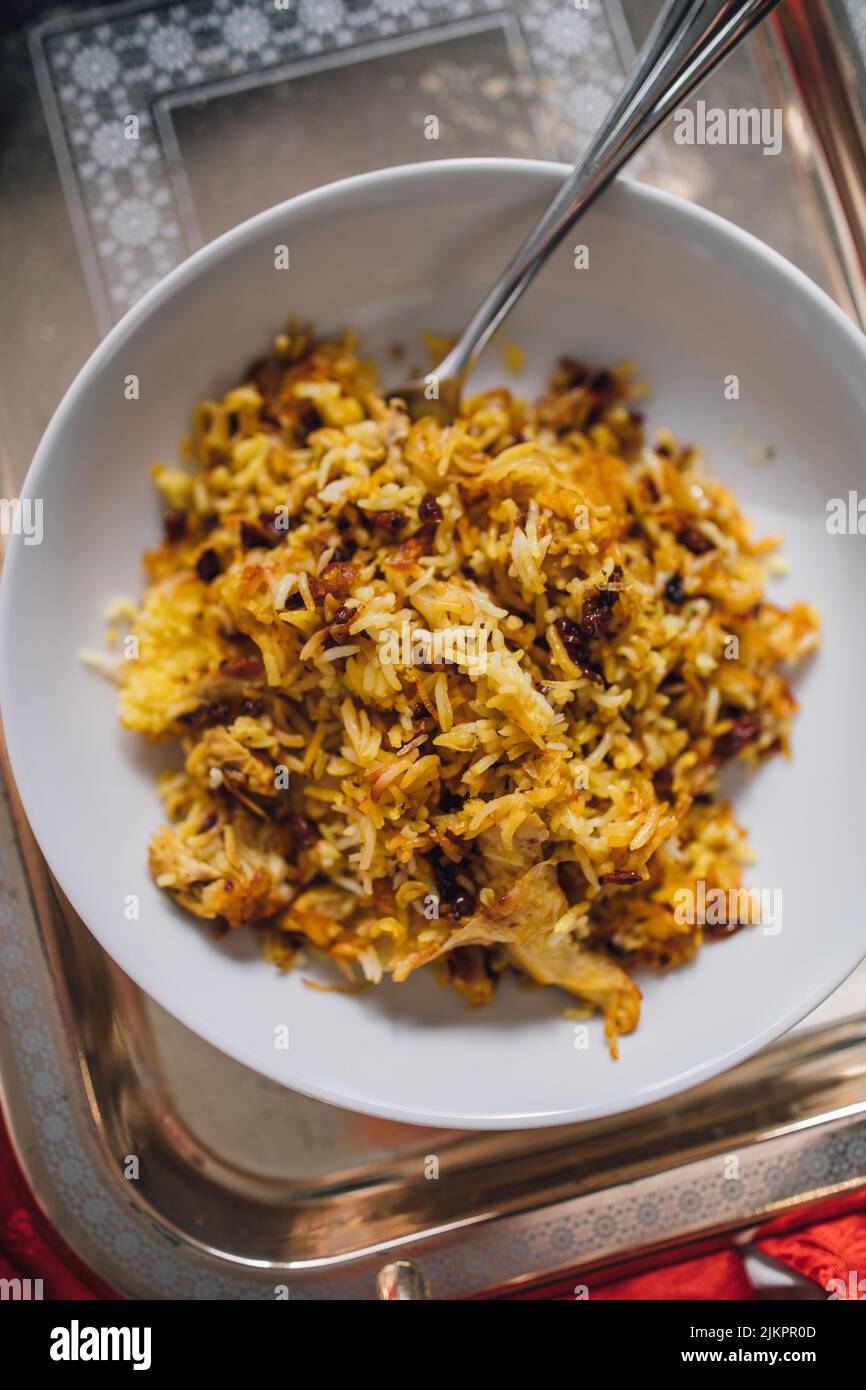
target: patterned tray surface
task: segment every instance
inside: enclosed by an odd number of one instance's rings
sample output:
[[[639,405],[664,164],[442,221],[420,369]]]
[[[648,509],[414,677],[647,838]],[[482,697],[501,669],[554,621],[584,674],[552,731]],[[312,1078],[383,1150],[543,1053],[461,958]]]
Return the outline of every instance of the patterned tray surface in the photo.
[[[531,1272],[617,1257],[630,1248],[703,1230],[709,1224],[747,1225],[750,1214],[862,1175],[866,1150],[858,1096],[833,1080],[846,1068],[853,1088],[862,1074],[857,1028],[833,1049],[828,1041],[796,1077],[823,1076],[838,1117],[812,1130],[825,1091],[816,1087],[799,1132],[796,1103],[780,1100],[780,1136],[754,1143],[768,1117],[738,1123],[695,1111],[723,1146],[708,1157],[686,1143],[687,1115],[668,1149],[631,1127],[615,1143],[636,1164],[624,1189],[626,1168],[606,1158],[596,1189],[586,1179],[576,1145],[614,1143],[604,1132],[480,1140],[368,1121],[283,1091],[215,1053],[113,974],[88,936],[52,911],[38,857],[28,850],[29,883],[20,866],[9,827],[0,817],[0,985],[4,1087],[26,1163],[47,1208],[102,1277],[139,1296],[272,1297],[277,1267],[299,1296],[369,1296],[381,1255],[358,1250],[358,1223],[390,1240],[448,1208],[455,1222],[474,1219],[459,1175],[483,1171],[486,1188],[476,1185],[476,1215],[507,1174],[526,1173],[527,1191],[564,1198],[554,1206],[424,1238],[424,1263],[438,1292],[473,1293]],[[7,248],[0,256],[13,331],[0,346],[0,399],[13,489],[64,386],[95,343],[88,305],[103,332],[157,279],[203,241],[269,203],[345,174],[410,160],[474,153],[569,158],[585,139],[616,88],[629,53],[629,23],[640,29],[658,6],[643,0],[609,0],[579,11],[562,0],[449,0],[294,0],[287,9],[259,0],[185,0],[170,4],[124,4],[51,18],[30,34],[31,73],[20,44],[3,69],[20,115],[0,156],[7,194]],[[733,217],[792,258],[823,285],[834,286],[833,238],[814,184],[809,150],[791,138],[775,161],[754,150],[705,152],[661,141],[633,172]],[[762,48],[736,55],[705,89],[705,99],[726,107],[786,101]],[[242,1268],[234,1221],[239,1201],[257,1232],[255,1213],[265,1210],[262,1269]],[[866,1006],[866,972],[861,971],[809,1021],[826,1026]],[[88,1074],[102,1106],[103,1127],[93,1132],[77,1067],[86,1052],[112,1061]],[[318,1246],[299,1215],[301,1196],[337,1249],[357,1251],[348,1266],[328,1269],[325,1239]],[[121,1158],[149,1144],[154,1159],[152,1178],[133,1190],[117,1173]],[[422,1165],[437,1154],[454,1179],[432,1198]],[[394,1181],[401,1195],[390,1227],[378,1194]],[[51,978],[29,904],[32,893],[40,910],[44,944],[59,973]],[[287,1272],[289,1252],[304,1246],[312,1266]],[[726,1181],[722,1162],[733,1154],[742,1162],[738,1181]],[[424,118],[441,115],[439,141],[424,140]],[[139,139],[125,139],[124,120],[138,117]],[[111,1007],[91,1009],[98,981]],[[63,978],[78,989],[70,1001],[61,999]],[[121,1054],[108,1051],[113,1035],[125,1040]]]

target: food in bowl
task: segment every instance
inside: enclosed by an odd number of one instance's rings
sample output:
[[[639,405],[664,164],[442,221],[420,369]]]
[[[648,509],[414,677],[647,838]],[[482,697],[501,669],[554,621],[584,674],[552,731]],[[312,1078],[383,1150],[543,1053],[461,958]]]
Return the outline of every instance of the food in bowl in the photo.
[[[633,972],[681,965],[709,940],[743,924],[734,911],[710,921],[701,902],[739,903],[747,845],[717,778],[724,764],[787,752],[794,702],[786,669],[817,645],[818,617],[807,603],[780,608],[765,597],[767,565],[778,539],[756,540],[730,492],[704,474],[699,451],[663,433],[649,444],[626,375],[562,358],[543,397],[530,406],[502,387],[468,399],[454,424],[410,419],[400,399],[386,399],[350,336],[320,343],[293,326],[227,395],[199,404],[181,466],[157,465],[154,478],[166,505],[163,542],[145,556],[147,588],[133,615],[120,672],[121,723],[153,740],[180,740],[185,763],[160,780],[168,821],[150,840],[152,876],[183,908],[226,929],[258,927],[270,959],[288,968],[310,947],[359,982],[400,981],[427,965],[473,1004],[486,1003],[505,972],[561,988],[603,1015],[610,1049],[638,1023],[641,997]]]

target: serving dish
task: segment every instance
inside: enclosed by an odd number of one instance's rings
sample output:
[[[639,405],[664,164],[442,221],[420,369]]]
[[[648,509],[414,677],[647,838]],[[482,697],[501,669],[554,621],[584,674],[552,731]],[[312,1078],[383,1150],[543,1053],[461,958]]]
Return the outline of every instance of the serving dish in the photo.
[[[856,616],[847,597],[863,576],[856,537],[828,534],[826,503],[856,487],[856,450],[864,419],[857,388],[866,357],[860,336],[823,295],[782,259],[718,219],[661,194],[621,183],[580,226],[591,268],[577,272],[570,246],[554,259],[509,329],[531,364],[514,386],[530,394],[561,350],[606,362],[632,357],[654,384],[648,418],[703,444],[713,471],[731,485],[759,527],[783,530],[794,576],[777,590],[817,600],[825,621],[824,649],[797,687],[803,702],[792,765],[770,765],[735,801],[761,858],[751,884],[782,893],[782,930],[742,932],[685,971],[646,982],[646,1019],[613,1065],[597,1030],[586,1052],[574,1047],[574,1024],[538,992],[506,991],[486,1012],[465,1016],[431,982],[411,982],[378,998],[320,995],[258,961],[254,940],[215,941],[166,905],[148,878],[142,849],[157,813],[151,767],[114,726],[114,694],[78,666],[78,650],[100,642],[105,597],[138,590],[137,554],[157,533],[148,469],[156,457],[172,458],[192,399],[226,384],[289,312],[314,318],[323,333],[353,322],[372,351],[454,325],[565,171],[561,166],[483,160],[398,169],[345,181],[263,214],[207,247],[159,285],[112,332],[79,376],[49,429],[22,494],[44,501],[44,543],[12,543],[1,601],[2,708],[12,762],[29,819],[62,887],[98,939],[132,978],[203,1037],[275,1080],[339,1104],[400,1120],[483,1128],[541,1125],[617,1112],[670,1094],[735,1063],[797,1021],[843,979],[863,955],[857,866],[862,842],[853,806],[865,752],[857,743]],[[504,372],[494,350],[476,379],[500,380]],[[289,272],[274,271],[275,247],[289,246]],[[273,1045],[279,1025],[289,1025],[289,1049]],[[141,383],[137,400],[123,394],[130,374]],[[725,399],[725,380],[738,378],[738,399]]]

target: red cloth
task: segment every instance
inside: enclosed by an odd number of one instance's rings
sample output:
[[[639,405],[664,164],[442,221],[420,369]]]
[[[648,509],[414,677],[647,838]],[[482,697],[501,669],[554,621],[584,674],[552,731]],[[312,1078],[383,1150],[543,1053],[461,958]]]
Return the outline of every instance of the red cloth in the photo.
[[[759,1243],[761,1249],[793,1270],[813,1280],[839,1300],[866,1300],[866,1211],[859,1211],[830,1220],[816,1223],[806,1228],[779,1236],[762,1238]]]
[[[575,1300],[585,1286],[592,1301],[604,1300],[701,1301],[736,1301],[752,1299],[757,1295],[738,1250],[726,1249],[719,1252],[664,1266],[624,1279],[608,1282],[592,1279],[580,1281],[579,1276],[539,1289],[512,1296],[521,1299]],[[777,1234],[770,1234],[768,1229],[754,1241],[755,1247],[799,1274],[810,1278],[823,1290],[841,1299],[866,1300],[866,1192],[860,1191],[853,1199],[858,1209],[836,1217]]]
[[[726,1250],[716,1254],[666,1266],[592,1290],[592,1300],[641,1300],[664,1301],[695,1300],[708,1301],[743,1300],[754,1298],[755,1293],[740,1256],[735,1250]]]
[[[45,1300],[93,1300],[119,1297],[75,1258],[39,1211],[28,1188],[0,1118],[0,1278],[42,1278]],[[513,1296],[522,1299],[574,1300],[578,1289],[588,1282],[591,1300],[738,1301],[756,1297],[739,1252],[727,1249],[714,1254],[677,1262],[616,1282],[581,1281],[578,1276],[542,1289]],[[767,1231],[755,1241],[757,1247],[826,1290],[831,1279],[839,1281],[831,1290],[838,1298],[866,1298],[866,1190],[852,1198],[854,1209],[841,1216],[777,1234]]]
[[[569,1301],[588,1296],[593,1302],[606,1300],[639,1301],[667,1301],[690,1300],[713,1301],[750,1299],[755,1297],[755,1291],[748,1278],[742,1259],[736,1251],[726,1250],[719,1253],[659,1267],[628,1278],[606,1283],[594,1279],[582,1280],[579,1275],[565,1282],[512,1296],[520,1299]]]
[[[98,1300],[118,1297],[79,1262],[38,1210],[21,1171],[0,1116],[0,1278],[42,1279],[45,1300]]]

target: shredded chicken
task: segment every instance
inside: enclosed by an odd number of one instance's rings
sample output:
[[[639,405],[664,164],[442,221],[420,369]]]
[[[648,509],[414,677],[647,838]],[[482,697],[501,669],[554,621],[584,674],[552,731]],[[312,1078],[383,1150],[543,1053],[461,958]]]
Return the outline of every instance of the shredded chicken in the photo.
[[[170,890],[180,905],[201,918],[221,918],[230,926],[243,925],[272,915],[286,907],[293,893],[285,854],[286,844],[284,828],[257,820],[240,807],[229,823],[212,808],[218,803],[196,799],[184,820],[156,831],[149,845],[149,868],[159,886]]]
[[[230,791],[240,791],[264,797],[275,797],[278,793],[272,764],[248,749],[222,725],[203,731],[199,748],[208,769],[220,769],[223,783]]]
[[[516,965],[541,984],[558,986],[592,1003],[604,1013],[605,1030],[613,1055],[617,1056],[616,1039],[619,1034],[631,1032],[638,1022],[641,996],[639,989],[624,971],[606,955],[588,949],[569,936],[538,936],[531,941],[511,944],[508,953]]]
[[[545,861],[532,867],[500,898],[489,907],[477,911],[443,943],[417,952],[395,966],[394,980],[403,980],[414,970],[445,953],[459,947],[500,943],[515,944],[530,943],[535,936],[552,927],[567,909],[568,903],[558,883],[555,866]]]

